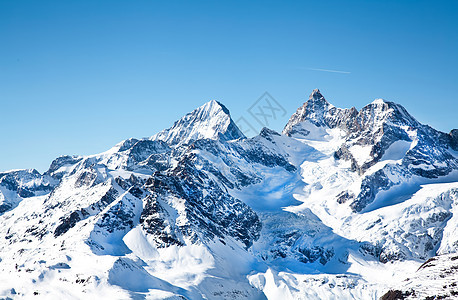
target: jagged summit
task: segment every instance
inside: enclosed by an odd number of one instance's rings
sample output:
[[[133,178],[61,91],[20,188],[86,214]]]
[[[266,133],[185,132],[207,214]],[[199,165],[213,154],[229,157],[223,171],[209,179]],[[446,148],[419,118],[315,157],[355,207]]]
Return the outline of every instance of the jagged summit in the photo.
[[[384,123],[389,122],[401,125],[405,125],[415,127],[420,127],[421,125],[403,106],[397,103],[383,99],[375,99],[375,100],[369,104],[363,107],[359,113],[362,116],[366,116],[362,119],[370,119],[370,122],[376,125],[381,122]]]
[[[336,107],[328,102],[321,93],[319,89],[314,89],[310,95],[308,100],[300,107],[297,110],[291,117],[283,130],[283,134],[290,136],[297,134],[303,135],[307,135],[309,131],[302,126],[302,123],[306,121],[317,127],[335,127],[338,123],[342,123],[343,119],[348,119],[353,117],[357,114],[357,110],[355,108],[349,109],[341,109]]]
[[[186,144],[199,139],[216,139],[231,140],[245,137],[231,118],[229,111],[223,104],[215,100],[211,100],[193,111],[187,114],[179,120],[175,122],[171,128],[166,129],[151,137],[152,140],[161,140],[171,145]]]
[[[317,110],[321,110],[321,108],[326,108],[333,107],[325,98],[321,93],[319,89],[314,89],[310,95],[308,100],[305,104],[304,102],[303,108],[304,106],[309,109],[307,111]]]
[[[308,100],[300,107],[297,110],[291,117],[288,122],[283,131],[284,134],[289,135],[295,130],[293,128],[295,125],[308,120],[315,125],[319,127],[326,125],[325,116],[330,108],[334,107],[324,97],[318,89],[314,89],[310,95]]]
[[[334,106],[327,101],[318,89],[314,89],[312,93],[310,94],[309,99],[305,104],[305,110],[304,112],[308,115],[310,119],[316,119],[316,121],[319,121],[319,118],[323,117],[323,113],[334,107]]]
[[[306,121],[318,127],[325,127],[332,128],[339,127],[348,133],[352,131],[359,131],[369,128],[379,128],[385,124],[389,123],[393,123],[416,127],[422,125],[412,117],[402,105],[379,98],[368,104],[359,111],[356,108],[346,109],[337,108],[327,101],[318,89],[314,89],[308,100],[293,114],[283,130],[283,134],[290,136],[296,134],[307,135],[308,130],[304,130],[303,126]]]
[[[314,89],[310,95],[309,98],[309,100],[321,100],[321,99],[325,101],[324,97],[321,93],[319,89]]]

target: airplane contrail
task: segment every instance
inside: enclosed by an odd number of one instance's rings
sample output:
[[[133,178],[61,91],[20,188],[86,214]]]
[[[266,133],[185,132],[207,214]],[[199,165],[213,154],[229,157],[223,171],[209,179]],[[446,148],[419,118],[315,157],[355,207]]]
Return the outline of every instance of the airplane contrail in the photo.
[[[312,68],[307,68],[308,70],[317,71],[328,72],[344,74],[350,74],[351,72],[346,71],[332,70],[328,69]]]

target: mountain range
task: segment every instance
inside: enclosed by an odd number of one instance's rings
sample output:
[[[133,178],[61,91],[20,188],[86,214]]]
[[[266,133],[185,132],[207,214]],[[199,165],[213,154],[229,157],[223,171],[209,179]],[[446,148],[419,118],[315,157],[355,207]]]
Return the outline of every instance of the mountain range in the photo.
[[[264,127],[256,137],[247,138],[236,125],[225,105],[213,100],[187,114],[168,128],[148,138],[124,140],[105,152],[88,156],[62,156],[55,159],[43,175],[34,169],[0,172],[0,297],[15,299],[83,299],[87,298],[132,299],[450,299],[458,295],[458,129],[445,133],[420,123],[400,104],[378,99],[360,109],[341,109],[330,104],[318,90],[314,90],[307,101],[292,115],[281,133]]]

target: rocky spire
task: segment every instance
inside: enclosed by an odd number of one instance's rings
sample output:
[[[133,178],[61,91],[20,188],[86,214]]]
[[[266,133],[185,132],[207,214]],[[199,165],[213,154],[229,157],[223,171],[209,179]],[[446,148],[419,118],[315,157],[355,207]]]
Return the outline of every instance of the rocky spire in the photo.
[[[306,102],[300,107],[297,110],[291,117],[283,130],[283,134],[290,135],[293,130],[293,127],[298,124],[307,120],[319,127],[325,125],[325,116],[330,108],[335,107],[326,101],[326,100],[319,90],[320,89],[314,89],[310,95],[308,101]]]

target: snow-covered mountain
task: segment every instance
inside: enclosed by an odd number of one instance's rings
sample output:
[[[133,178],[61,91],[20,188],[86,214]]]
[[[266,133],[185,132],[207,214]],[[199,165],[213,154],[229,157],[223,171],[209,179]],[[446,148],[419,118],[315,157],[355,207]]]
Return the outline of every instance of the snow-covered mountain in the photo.
[[[0,173],[0,296],[14,298],[79,299],[84,298],[149,299],[371,299],[397,297],[455,296],[456,276],[454,261],[458,246],[458,220],[456,210],[458,199],[458,130],[446,134],[418,122],[401,105],[378,99],[359,110],[336,108],[326,100],[318,90],[314,90],[309,99],[292,116],[281,134],[265,127],[257,137],[246,138],[233,122],[226,107],[216,101],[210,101],[150,138],[124,140],[104,153],[88,156],[62,156],[53,161],[48,171],[41,175],[35,170],[18,170]],[[439,293],[440,286],[447,286],[448,291]]]
[[[161,140],[173,145],[180,144],[187,144],[194,141],[202,139],[213,139],[232,140],[242,138],[246,138],[236,125],[230,116],[229,110],[222,104],[217,101],[212,100],[181,118],[180,120],[176,121],[172,127],[164,130],[154,135],[151,139],[154,140]]]

